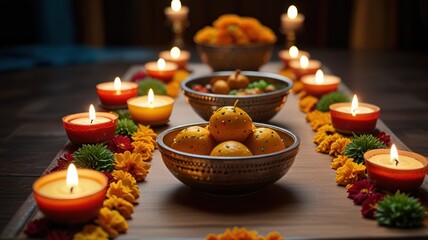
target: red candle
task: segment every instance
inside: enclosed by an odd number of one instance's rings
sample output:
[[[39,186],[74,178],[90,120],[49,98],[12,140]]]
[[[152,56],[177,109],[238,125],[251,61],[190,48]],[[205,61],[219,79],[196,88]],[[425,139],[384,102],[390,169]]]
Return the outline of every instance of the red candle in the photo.
[[[388,149],[378,149],[367,151],[364,155],[365,163],[370,180],[374,182],[377,187],[394,192],[398,190],[407,192],[417,190],[422,184],[428,169],[428,162],[426,158],[418,154],[407,151],[397,151],[395,145],[393,145],[390,152]]]
[[[98,96],[103,106],[110,109],[121,108],[126,108],[126,103],[129,98],[136,97],[138,93],[138,85],[133,82],[121,82],[120,78],[116,77],[114,82],[109,82],[97,84],[96,88]]]
[[[317,70],[321,68],[321,62],[317,60],[309,60],[307,56],[302,56],[301,55],[300,60],[293,60],[289,62],[289,66],[298,79],[300,79],[302,76],[307,75],[315,74]]]
[[[380,108],[374,105],[365,103],[359,103],[355,94],[352,103],[337,103],[330,105],[330,112],[332,124],[334,128],[338,131],[342,133],[348,134],[355,133],[371,133],[375,129],[376,125],[380,112]]]
[[[82,223],[86,222],[96,217],[105,199],[107,188],[108,179],[105,175],[97,171],[88,169],[77,169],[71,163],[68,170],[54,172],[43,176],[34,182],[33,187],[33,194],[40,210],[47,218],[54,222],[71,224]]]
[[[86,144],[101,143],[106,142],[112,139],[115,135],[116,128],[118,117],[115,113],[102,112],[96,113],[92,104],[90,108],[89,113],[78,113],[65,116],[62,120],[64,128],[70,141],[77,145]]]
[[[188,62],[190,58],[190,53],[189,51],[181,50],[177,47],[173,47],[170,51],[163,51],[159,53],[159,57],[164,59],[165,61],[170,62],[176,63],[180,69],[185,69]]]
[[[145,68],[147,73],[150,77],[155,78],[161,80],[165,82],[170,82],[178,68],[178,64],[171,62],[167,62],[162,58],[158,58],[160,59],[156,62],[149,62],[145,64]]]
[[[295,60],[299,60],[302,56],[306,56],[308,59],[310,56],[310,54],[308,52],[299,50],[297,47],[293,46],[288,49],[290,50],[283,50],[278,53],[278,55],[280,59],[283,63],[284,64],[284,68],[288,68],[289,66],[290,61]]]
[[[323,95],[337,90],[341,80],[339,77],[332,75],[324,75],[322,71],[323,70],[318,70],[315,75],[306,75],[301,78],[301,81],[303,85],[303,90],[307,93],[314,96],[320,97]]]

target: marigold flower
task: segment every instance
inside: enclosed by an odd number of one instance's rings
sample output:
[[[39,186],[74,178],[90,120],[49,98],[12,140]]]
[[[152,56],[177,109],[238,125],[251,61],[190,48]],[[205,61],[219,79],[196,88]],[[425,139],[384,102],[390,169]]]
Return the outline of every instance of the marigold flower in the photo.
[[[111,196],[111,198],[107,199],[103,202],[103,206],[108,208],[112,210],[116,210],[126,219],[130,219],[132,214],[134,211],[134,205],[122,198],[119,198],[115,196]]]
[[[338,185],[345,186],[349,184],[351,184],[359,180],[367,178],[366,177],[365,171],[366,169],[365,165],[354,163],[356,162],[347,161],[343,166],[338,168],[336,171],[336,181]]]
[[[305,117],[308,122],[313,122],[311,121],[323,119],[323,121],[330,120],[331,122],[330,113],[328,112],[322,112],[318,110],[313,110],[315,111],[308,112]]]
[[[299,101],[299,109],[304,112],[307,113],[312,109],[313,105],[314,105],[318,102],[318,98],[317,98],[313,96],[309,95],[303,98]]]
[[[385,195],[381,193],[376,193],[367,197],[362,204],[361,213],[364,217],[372,219],[374,219],[374,212],[376,211],[377,207],[377,203],[383,199]]]
[[[342,136],[336,132],[335,134],[327,136],[321,143],[317,146],[316,151],[322,153],[329,153],[331,148],[332,143],[333,143]]]
[[[345,149],[347,144],[349,144],[351,141],[352,140],[347,137],[341,137],[336,140],[336,141],[332,143],[330,148],[329,155],[336,157],[344,154]]]
[[[321,127],[325,125],[327,125],[331,124],[331,120],[329,116],[328,118],[321,118],[314,120],[310,122],[311,129],[314,131],[316,131]]]
[[[267,233],[269,234],[266,236],[266,240],[284,240],[286,239],[282,237],[279,233],[274,231],[274,232]]]
[[[210,26],[206,26],[197,32],[194,37],[194,41],[197,43],[213,43],[217,33],[215,28]]]
[[[116,182],[120,180],[121,180],[123,184],[131,189],[131,192],[134,197],[137,198],[139,197],[139,188],[137,184],[136,185],[136,180],[130,173],[120,170],[115,170],[112,174]]]
[[[132,152],[136,153],[141,154],[142,158],[143,161],[147,161],[152,159],[153,155],[154,146],[151,142],[149,143],[142,141],[136,141],[132,143],[133,148],[134,146],[134,151]]]
[[[315,135],[314,134],[313,142],[318,145],[328,136],[330,136],[324,131],[317,131]]]
[[[114,154],[115,164],[115,169],[118,170],[122,170],[130,173],[137,181],[141,181],[144,180],[148,173],[151,165],[150,164],[143,161],[142,158],[141,154],[135,153],[131,153],[128,151],[124,152],[126,153],[120,154]]]
[[[103,230],[103,228],[99,226],[96,226],[92,224],[88,224],[84,226],[83,230],[75,234],[73,238],[75,240],[99,240],[97,239],[103,240],[107,240],[109,236],[107,232]]]
[[[334,127],[330,124],[326,125],[325,125],[321,127],[317,130],[317,132],[322,131],[326,132],[328,135],[332,135],[332,134],[336,133],[336,131]]]
[[[224,233],[218,234],[219,235],[211,234],[207,235],[206,240],[232,240],[236,239],[243,240],[253,240],[260,239],[257,231],[249,231],[245,228],[241,228],[235,227],[233,229],[227,228]]]
[[[330,166],[332,169],[336,170],[340,167],[341,167],[346,164],[345,163],[349,161],[353,161],[353,158],[348,158],[348,157],[344,155],[339,155],[341,156],[338,156],[332,160],[332,162]]]
[[[114,210],[110,210],[109,208],[103,207],[100,211],[98,217],[95,221],[95,223],[96,223],[102,227],[109,235],[109,236],[113,238],[117,236],[121,233],[122,233],[126,232],[128,228],[128,224],[125,219],[118,211]]]
[[[111,183],[106,195],[109,198],[113,198],[113,196],[115,196],[119,198],[122,198],[129,202],[133,204],[138,204],[138,202],[132,193],[132,191],[130,187],[124,185],[121,179],[117,182],[115,182]]]
[[[151,126],[146,126],[139,124],[138,125],[138,130],[132,135],[132,139],[135,141],[146,141],[150,140],[156,148],[157,146],[156,140],[157,136],[157,134],[149,127]],[[144,137],[146,137],[151,137],[148,139]]]
[[[366,179],[363,179],[352,184],[348,190],[347,189],[348,194],[348,198],[353,199],[354,204],[359,205],[363,203],[365,199],[369,197],[371,195],[376,193],[376,188],[373,183]]]
[[[114,153],[122,153],[126,151],[133,151],[133,146],[131,145],[131,141],[127,136],[123,136],[119,135],[120,136],[116,136],[108,143],[108,147],[106,147]]]

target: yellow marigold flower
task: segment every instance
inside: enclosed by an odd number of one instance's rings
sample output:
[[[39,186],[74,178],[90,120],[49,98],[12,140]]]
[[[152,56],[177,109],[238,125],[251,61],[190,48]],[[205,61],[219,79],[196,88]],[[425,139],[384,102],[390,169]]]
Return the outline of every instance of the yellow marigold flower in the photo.
[[[341,155],[339,156],[338,156],[332,160],[332,162],[330,166],[331,168],[336,170],[340,167],[341,167],[348,161],[353,161],[353,158],[348,158],[347,156]]]
[[[189,76],[189,72],[186,70],[180,69],[178,70],[177,70],[173,76],[173,78],[171,82],[172,82],[179,85],[181,82]]]
[[[103,207],[100,211],[98,217],[95,221],[95,224],[96,223],[102,227],[109,235],[109,236],[113,238],[117,236],[121,233],[122,233],[126,232],[128,228],[128,224],[125,219],[118,211],[114,210],[110,210],[109,208]]]
[[[109,236],[107,232],[102,229],[104,228],[90,224],[88,224],[84,226],[83,230],[75,234],[73,238],[75,240],[107,240]]]
[[[336,133],[336,131],[334,127],[330,124],[326,125],[325,125],[321,127],[318,130],[317,128],[317,132],[318,132],[322,131],[328,133],[326,134],[331,135],[335,133]]]
[[[179,83],[173,82],[170,83],[166,85],[166,89],[167,95],[171,97],[176,98],[179,96],[180,87]]]
[[[156,142],[157,134],[149,127],[151,126],[146,126],[139,124],[138,125],[138,129],[137,131],[133,133],[132,138],[135,141],[146,141],[150,140],[156,148],[157,144]],[[148,137],[150,138],[147,138]]]
[[[134,211],[134,205],[122,198],[119,198],[115,196],[110,197],[112,198],[107,199],[103,202],[103,206],[108,208],[112,210],[116,210],[126,219],[130,219],[132,214]]]
[[[324,131],[317,131],[314,136],[313,141],[314,143],[318,145],[328,136],[326,132]]]
[[[115,196],[119,198],[122,198],[129,202],[133,204],[138,204],[138,202],[132,193],[132,191],[130,187],[124,185],[122,182],[122,180],[117,181],[119,182],[113,182],[111,183],[106,195],[108,198],[112,198]]]
[[[295,76],[292,70],[290,69],[284,69],[279,72],[280,76],[281,75],[289,78],[294,81],[295,77]],[[292,87],[292,92],[296,93],[300,92],[303,88],[303,84],[300,82],[294,82],[293,89]],[[297,84],[300,83],[299,86],[296,87],[296,83]]]
[[[123,185],[124,185],[130,188],[131,190],[132,195],[136,198],[138,198],[140,194],[139,192],[139,188],[134,177],[129,173],[121,170],[115,170],[112,174],[116,182],[120,180],[122,181]]]
[[[131,153],[128,151],[123,152],[125,153],[118,153],[114,154],[115,164],[115,169],[118,170],[122,170],[128,172],[135,178],[137,182],[140,181],[144,180],[148,173],[151,165],[150,164],[143,161],[142,158],[141,154],[137,153]]]
[[[344,154],[345,149],[347,145],[351,142],[351,139],[347,137],[341,137],[331,144],[331,146],[330,150],[329,155],[336,157]]]
[[[309,112],[307,113],[305,117],[308,122],[310,122],[314,120],[322,117],[323,116],[323,112],[322,112],[318,110],[313,110],[315,111]]]
[[[148,161],[152,159],[154,147],[152,143],[150,141],[149,143],[142,141],[135,141],[130,144],[134,147],[133,153],[136,153],[141,154],[143,162],[144,161]]]
[[[338,185],[345,186],[349,184],[351,184],[359,180],[365,179],[366,177],[365,171],[366,169],[365,165],[355,163],[355,162],[351,161],[347,161],[343,166],[338,168],[336,171],[336,181]]]
[[[304,112],[306,113],[310,112],[310,111],[312,107],[318,100],[316,97],[312,96],[308,96],[300,100],[299,105],[299,109]]]
[[[314,131],[316,131],[321,127],[325,125],[331,124],[331,119],[329,118],[319,118],[321,119],[317,119],[310,122],[311,129]]]
[[[310,95],[305,91],[300,91],[298,95],[298,99],[300,100]],[[295,84],[299,82],[303,90],[303,83],[300,81],[293,83]]]
[[[207,235],[206,240],[232,240],[236,239],[243,240],[256,240],[261,239],[257,236],[258,232],[256,231],[249,231],[245,228],[242,228],[234,227],[233,230],[227,228],[224,233],[218,234],[219,235],[211,234]]]
[[[336,133],[335,134],[327,136],[321,143],[317,146],[316,151],[322,153],[329,153],[331,148],[331,144],[341,137],[341,135]]]

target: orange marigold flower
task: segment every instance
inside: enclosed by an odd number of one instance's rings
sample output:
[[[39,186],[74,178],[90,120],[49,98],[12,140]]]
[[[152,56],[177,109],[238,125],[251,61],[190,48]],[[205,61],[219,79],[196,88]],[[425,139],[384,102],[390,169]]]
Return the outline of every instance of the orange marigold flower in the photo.
[[[108,198],[112,198],[115,196],[119,198],[122,198],[129,202],[133,204],[138,204],[138,202],[135,197],[132,193],[132,189],[129,187],[124,185],[121,179],[117,182],[115,182],[111,183],[106,195]]]
[[[216,37],[217,33],[216,29],[215,28],[210,26],[207,26],[198,31],[194,37],[194,41],[197,43],[212,43]]]
[[[344,152],[347,144],[348,145],[351,141],[351,139],[347,137],[340,137],[340,138],[335,141],[335,142],[331,144],[331,149],[330,147],[329,155],[336,157],[344,154]]]
[[[347,161],[343,166],[338,168],[336,171],[336,181],[338,185],[345,186],[349,184],[351,184],[359,180],[365,179],[366,177],[365,171],[366,169],[365,165],[355,163],[355,162],[351,161]]]
[[[313,142],[318,145],[328,136],[330,136],[324,131],[317,131],[315,135],[314,134]]]
[[[310,112],[310,110],[313,106],[315,104],[318,102],[318,98],[309,95],[304,98],[300,100],[299,105],[299,109],[304,112],[306,113]]]
[[[109,235],[109,236],[113,238],[117,236],[121,233],[123,233],[127,231],[128,227],[128,225],[125,219],[118,211],[114,210],[110,210],[109,208],[103,207],[100,211],[98,217],[95,221],[95,223],[96,223],[102,227]]]
[[[137,184],[136,185],[136,180],[130,173],[120,170],[115,170],[112,174],[117,183],[117,181],[121,180],[123,184],[124,185],[130,188],[131,190],[132,195],[136,198],[138,198],[140,194],[139,193],[139,188]]]
[[[94,224],[88,224],[84,226],[83,230],[75,234],[73,238],[75,240],[106,240],[109,238],[109,234],[105,231],[104,231],[102,227],[93,225]]]
[[[114,154],[115,164],[115,169],[118,170],[122,170],[128,172],[135,178],[137,182],[140,181],[144,180],[148,173],[151,165],[150,164],[143,161],[142,158],[141,154],[137,153],[131,153],[127,150],[126,152],[122,154],[118,153],[119,154]]]
[[[132,145],[134,147],[134,151],[132,152],[136,153],[141,154],[142,158],[143,161],[147,161],[152,159],[154,147],[152,143],[151,142],[149,143],[142,141],[135,141],[137,142],[133,142]]]
[[[153,144],[156,148],[157,146],[156,140],[157,136],[157,134],[149,127],[151,126],[146,126],[139,124],[138,125],[138,130],[132,135],[132,139],[135,141],[146,141],[150,140]],[[149,139],[145,138],[147,137],[151,137]]]
[[[325,125],[327,125],[331,124],[331,120],[330,117],[323,117],[318,119],[317,119],[310,122],[310,127],[311,125],[312,130],[316,131],[321,127]]]
[[[328,135],[332,135],[332,134],[336,133],[335,128],[330,124],[326,124],[328,125],[325,125],[321,127],[317,130],[317,132],[322,131],[326,132]]]
[[[231,25],[235,25],[239,26],[239,24],[241,20],[240,16],[239,16],[235,14],[226,14],[222,15],[213,22],[213,26],[217,29],[226,29]]]
[[[333,143],[343,135],[336,133],[335,134],[327,136],[321,143],[317,146],[316,151],[322,153],[329,153],[331,148],[332,143]]]
[[[271,232],[266,236],[266,240],[284,240],[286,239],[282,237],[279,233],[274,231],[275,232]]]
[[[336,170],[340,167],[341,167],[346,164],[345,163],[349,161],[353,161],[353,158],[348,158],[347,156],[342,155],[338,156],[332,160],[332,162],[330,166],[331,168]]]
[[[130,219],[132,214],[134,211],[134,205],[122,198],[119,198],[115,196],[110,197],[112,198],[107,199],[103,202],[103,206],[108,208],[112,210],[116,210],[126,219]]]

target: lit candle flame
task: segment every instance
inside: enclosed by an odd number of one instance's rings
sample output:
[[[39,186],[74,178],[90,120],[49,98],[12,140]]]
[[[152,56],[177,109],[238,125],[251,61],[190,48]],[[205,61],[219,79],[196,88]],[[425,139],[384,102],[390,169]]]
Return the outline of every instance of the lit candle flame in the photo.
[[[96,117],[96,114],[94,106],[91,104],[89,110],[89,119],[91,124],[95,121]]]
[[[293,46],[292,45],[289,49],[289,54],[291,58],[297,58],[298,54],[299,56],[299,51],[297,47]]]
[[[315,80],[316,84],[320,84],[324,83],[324,76],[323,71],[319,69],[319,71],[318,69],[315,75]]]
[[[166,63],[164,59],[163,58],[159,58],[157,62],[158,69],[161,70],[165,70],[166,66]]]
[[[180,11],[181,7],[181,3],[180,0],[172,0],[171,3],[171,7],[174,12],[176,12]]]
[[[296,18],[298,14],[298,10],[297,9],[294,5],[290,5],[287,11],[287,15],[290,19],[294,19]]]
[[[396,147],[395,144],[392,144],[390,154],[390,159],[391,163],[395,163],[396,167],[399,163],[398,152]]]
[[[181,52],[179,48],[177,47],[173,47],[170,52],[171,57],[174,59],[178,59],[180,56]]]
[[[309,59],[305,56],[303,55],[300,59],[300,64],[301,68],[306,69],[308,68],[309,64]]]
[[[356,116],[356,115],[358,111],[359,106],[358,103],[358,99],[356,95],[354,95],[351,106],[351,112],[352,116]]]
[[[152,89],[150,87],[148,94],[148,103],[150,107],[153,107],[154,105],[154,93]]]
[[[69,190],[70,188],[70,193],[73,193],[73,189],[79,185],[78,175],[77,170],[74,164],[72,163],[71,163],[68,168],[66,176],[66,185]]]
[[[121,94],[121,81],[119,77],[116,77],[114,81],[114,89],[116,90],[116,94],[119,95]]]

